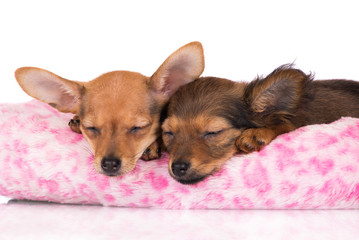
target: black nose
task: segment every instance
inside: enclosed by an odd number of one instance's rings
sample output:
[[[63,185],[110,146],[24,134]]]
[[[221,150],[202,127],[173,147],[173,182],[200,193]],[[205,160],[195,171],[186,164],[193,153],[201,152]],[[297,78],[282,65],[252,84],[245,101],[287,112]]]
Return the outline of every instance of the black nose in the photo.
[[[178,162],[173,163],[171,167],[173,174],[178,177],[183,177],[187,172],[190,167],[190,164],[186,162],[182,161],[178,161]]]
[[[106,157],[104,158],[103,158],[101,163],[101,167],[105,173],[107,175],[108,175],[112,176],[116,174],[121,167],[121,160],[117,158],[113,157]]]

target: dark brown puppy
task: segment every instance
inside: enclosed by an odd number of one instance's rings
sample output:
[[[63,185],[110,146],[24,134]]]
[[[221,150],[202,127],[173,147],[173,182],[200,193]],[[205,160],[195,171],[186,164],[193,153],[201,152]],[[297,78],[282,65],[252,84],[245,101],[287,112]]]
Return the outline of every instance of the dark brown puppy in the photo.
[[[188,184],[199,182],[214,172],[220,169],[224,162],[238,151],[247,153],[260,150],[264,146],[271,142],[276,136],[306,125],[332,122],[343,116],[359,117],[359,82],[344,80],[330,80],[312,81],[312,76],[306,74],[290,65],[283,65],[264,78],[258,78],[250,83],[240,82],[235,82],[225,79],[210,77],[201,78],[180,88],[173,96],[168,106],[165,120],[162,125],[164,142],[170,155],[169,166],[169,171],[172,176],[181,183]]]

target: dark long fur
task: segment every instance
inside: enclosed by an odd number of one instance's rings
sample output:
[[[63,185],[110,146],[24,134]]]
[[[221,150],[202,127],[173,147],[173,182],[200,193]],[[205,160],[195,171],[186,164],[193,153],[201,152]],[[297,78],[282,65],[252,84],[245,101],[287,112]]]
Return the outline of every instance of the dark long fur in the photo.
[[[226,79],[211,77],[201,78],[180,88],[173,96],[168,104],[167,120],[171,121],[175,116],[178,126],[179,122],[187,123],[176,132],[182,132],[177,136],[169,138],[164,135],[165,144],[169,146],[170,157],[172,164],[179,160],[193,166],[188,170],[191,174],[179,177],[174,176],[178,181],[186,183],[192,183],[191,176],[195,179],[200,179],[219,169],[223,162],[223,156],[227,156],[226,152],[230,151],[229,144],[236,145],[239,151],[248,152],[259,150],[277,136],[305,125],[328,123],[335,121],[344,116],[359,117],[359,82],[347,80],[313,80],[313,75],[305,73],[291,65],[283,65],[264,78],[260,77],[249,83],[231,81]],[[204,137],[204,130],[196,129],[196,126],[206,126],[205,122],[216,117],[228,122],[225,132],[239,130],[238,138],[225,141],[220,136],[223,132],[215,133],[210,141]],[[179,156],[179,152],[192,153],[185,155],[188,157]],[[187,139],[185,144],[181,141],[182,137]],[[225,149],[218,150],[218,146],[224,146]],[[197,136],[193,131],[198,131]],[[195,148],[203,149],[194,151]],[[194,166],[200,166],[196,170]],[[200,123],[198,119],[202,119]]]

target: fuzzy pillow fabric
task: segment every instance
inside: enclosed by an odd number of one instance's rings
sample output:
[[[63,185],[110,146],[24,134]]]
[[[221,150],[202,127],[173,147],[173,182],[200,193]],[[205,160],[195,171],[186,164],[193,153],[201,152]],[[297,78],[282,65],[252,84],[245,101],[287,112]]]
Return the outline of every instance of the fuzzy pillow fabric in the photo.
[[[0,194],[11,198],[82,204],[98,204],[116,206],[169,208],[258,209],[340,209],[359,208],[359,119],[343,118],[331,124],[316,125],[304,127],[290,133],[280,136],[260,152],[234,157],[228,161],[220,172],[195,185],[182,185],[170,177],[167,168],[168,159],[165,153],[161,159],[148,162],[139,160],[134,171],[124,176],[111,178],[97,173],[93,167],[93,156],[90,147],[80,134],[72,132],[67,125],[73,114],[61,113],[43,103],[34,100],[28,103],[16,104],[0,104]]]

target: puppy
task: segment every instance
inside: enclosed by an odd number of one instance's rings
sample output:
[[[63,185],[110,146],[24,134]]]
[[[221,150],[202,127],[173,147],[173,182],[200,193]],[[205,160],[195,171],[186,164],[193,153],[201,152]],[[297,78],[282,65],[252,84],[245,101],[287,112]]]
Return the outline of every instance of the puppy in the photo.
[[[60,111],[76,114],[75,118],[70,123],[72,130],[82,133],[94,151],[94,166],[99,173],[111,176],[116,176],[128,173],[134,169],[136,162],[150,145],[150,151],[146,150],[144,158],[150,159],[158,157],[159,152],[155,152],[159,145],[155,140],[161,135],[160,126],[160,118],[161,112],[171,96],[179,87],[196,79],[200,76],[204,68],[204,58],[202,45],[198,42],[192,42],[182,47],[169,56],[150,78],[136,72],[124,71],[115,71],[104,74],[89,82],[70,81],[45,70],[31,67],[20,68],[16,70],[15,76],[22,89],[31,96],[50,105]]]
[[[306,125],[328,123],[332,122],[343,116],[359,117],[359,82],[344,80],[332,80],[312,81],[313,77],[289,65],[283,65],[264,78],[259,78],[249,83],[241,82],[234,82],[226,79],[210,77],[201,78],[180,88],[172,97],[169,103],[167,111],[167,117],[162,125],[164,142],[170,155],[169,164],[169,172],[175,179],[184,184],[192,184],[202,180],[216,171],[236,152],[248,153],[258,151],[273,140],[276,136]]]

